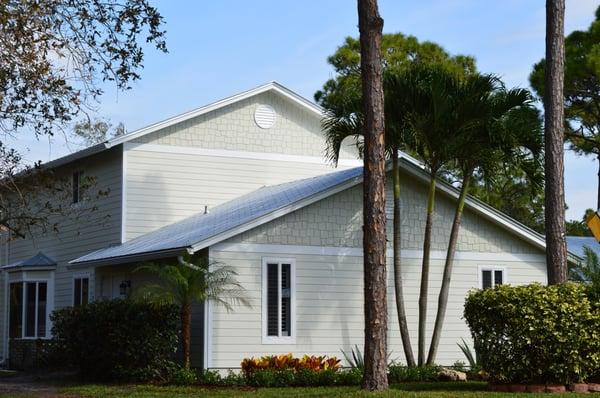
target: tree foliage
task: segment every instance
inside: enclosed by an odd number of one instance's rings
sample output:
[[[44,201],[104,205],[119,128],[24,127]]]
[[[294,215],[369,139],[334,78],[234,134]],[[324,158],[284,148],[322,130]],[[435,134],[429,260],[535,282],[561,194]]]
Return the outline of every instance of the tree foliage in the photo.
[[[82,139],[85,146],[91,146],[105,141],[108,139],[124,135],[126,132],[124,124],[121,122],[114,126],[107,120],[99,118],[97,119],[87,118],[76,123],[75,124],[73,130],[74,134]]]
[[[192,256],[186,252],[177,258],[177,262],[169,263],[149,263],[138,266],[134,272],[144,272],[157,279],[155,283],[144,284],[133,292],[133,298],[137,301],[176,305],[181,309],[182,334],[184,365],[188,369],[190,365],[190,351],[191,313],[193,304],[208,301],[225,307],[228,311],[233,310],[233,305],[240,305],[250,306],[243,286],[236,281],[237,272],[230,266],[215,264],[211,264],[201,255]]]
[[[91,110],[103,91],[102,82],[113,82],[118,89],[125,90],[130,88],[132,82],[138,80],[143,66],[145,46],[152,45],[162,52],[166,51],[162,15],[145,0],[59,0],[29,1],[7,0],[0,6],[0,132],[14,136],[26,131],[37,136],[52,135],[81,113]],[[24,237],[31,228],[58,228],[53,215],[72,215],[74,210],[70,205],[70,180],[61,176],[37,163],[33,165],[27,164],[19,153],[2,142],[0,149],[0,228],[13,232],[12,236]],[[98,140],[106,126],[92,123],[88,126],[78,125],[77,131],[89,130],[89,143]],[[83,185],[92,186],[94,178],[89,175]]]

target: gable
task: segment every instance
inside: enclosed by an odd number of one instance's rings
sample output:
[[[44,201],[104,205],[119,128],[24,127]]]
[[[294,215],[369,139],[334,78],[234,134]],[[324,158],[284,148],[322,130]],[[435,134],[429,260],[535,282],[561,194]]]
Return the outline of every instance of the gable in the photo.
[[[260,153],[272,153],[323,158],[326,145],[321,126],[321,115],[302,106],[274,90],[268,90],[197,116],[163,128],[132,140],[132,142],[143,144],[164,145],[184,147],[192,147],[215,150],[242,151]],[[271,128],[261,128],[254,119],[257,108],[265,105],[271,107],[275,112],[275,121]],[[344,149],[341,158],[356,159],[356,155],[349,149]]]
[[[362,248],[362,183],[355,186],[229,239],[227,243],[271,244]],[[457,251],[484,253],[543,254],[544,251],[478,214],[471,209],[465,208],[457,246]],[[403,250],[422,250],[426,213],[427,187],[425,183],[403,171],[401,194],[401,237]],[[454,216],[455,200],[442,192],[438,191],[434,216],[434,230],[431,250],[444,252],[447,248],[452,221]],[[393,210],[392,183],[389,177],[386,186],[386,203],[388,247],[391,250]]]

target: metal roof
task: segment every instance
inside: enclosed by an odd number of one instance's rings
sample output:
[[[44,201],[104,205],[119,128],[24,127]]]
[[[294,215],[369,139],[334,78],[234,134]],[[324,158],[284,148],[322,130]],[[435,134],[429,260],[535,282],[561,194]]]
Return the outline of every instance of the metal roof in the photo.
[[[587,246],[600,256],[600,243],[593,237],[566,236],[566,239],[568,251],[582,258],[584,257],[584,246]]]
[[[1,267],[1,269],[5,270],[9,270],[19,268],[52,268],[56,267],[56,261],[50,257],[39,251],[36,255],[30,258],[12,263]]]
[[[357,185],[362,179],[362,166],[319,176],[262,188],[215,207],[210,212],[195,215],[118,245],[99,250],[73,260],[71,264],[112,264],[143,260],[142,256],[152,258],[172,255],[187,248],[196,251],[273,219],[347,188],[350,185]],[[240,227],[246,228],[240,231]]]

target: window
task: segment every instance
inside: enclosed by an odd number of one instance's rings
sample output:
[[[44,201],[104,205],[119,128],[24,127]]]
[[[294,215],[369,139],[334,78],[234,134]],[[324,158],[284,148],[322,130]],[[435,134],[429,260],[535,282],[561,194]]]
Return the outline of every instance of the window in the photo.
[[[89,300],[89,277],[74,277],[73,305],[75,307],[87,304]]]
[[[295,276],[294,261],[290,259],[263,259],[263,343],[293,343],[295,336]]]
[[[46,337],[47,331],[46,325],[47,313],[48,287],[47,282],[29,282],[21,282],[11,283],[9,288],[10,296],[9,334],[11,338],[41,338]]]
[[[72,203],[79,203],[83,198],[83,193],[82,195],[83,190],[82,183],[83,175],[83,171],[74,171],[72,177]]]
[[[505,277],[505,269],[496,267],[480,267],[480,288],[485,289],[494,287],[498,285],[506,284]]]

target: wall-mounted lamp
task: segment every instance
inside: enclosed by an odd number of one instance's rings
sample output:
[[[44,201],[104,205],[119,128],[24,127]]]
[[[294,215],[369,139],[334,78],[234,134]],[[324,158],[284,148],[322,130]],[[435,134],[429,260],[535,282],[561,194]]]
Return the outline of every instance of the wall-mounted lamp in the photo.
[[[124,280],[120,283],[119,288],[121,297],[122,296],[126,296],[128,291],[131,287],[131,281],[129,280]]]

